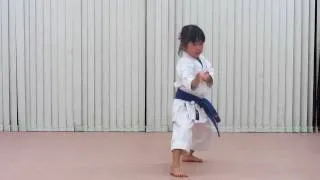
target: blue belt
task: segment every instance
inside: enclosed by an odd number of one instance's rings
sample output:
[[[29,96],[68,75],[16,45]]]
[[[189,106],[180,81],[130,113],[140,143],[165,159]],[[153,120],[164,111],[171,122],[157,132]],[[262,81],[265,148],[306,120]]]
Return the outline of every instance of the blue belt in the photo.
[[[217,112],[213,106],[210,102],[210,101],[205,98],[200,98],[196,96],[186,92],[179,89],[178,89],[175,96],[176,99],[179,99],[187,101],[193,101],[198,104],[201,108],[203,108],[205,112],[210,119],[213,123],[217,131],[219,137],[220,137],[220,133],[217,124],[221,121],[219,116]]]

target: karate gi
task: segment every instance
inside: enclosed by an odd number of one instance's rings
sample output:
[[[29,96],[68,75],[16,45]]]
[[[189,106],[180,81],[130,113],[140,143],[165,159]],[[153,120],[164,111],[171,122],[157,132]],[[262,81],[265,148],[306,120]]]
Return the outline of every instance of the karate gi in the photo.
[[[173,126],[171,144],[171,150],[176,149],[181,149],[189,152],[191,149],[196,151],[203,150],[207,150],[209,147],[211,138],[214,130],[212,121],[208,117],[204,110],[200,106],[194,102],[185,101],[180,99],[174,99],[172,107],[172,120]],[[176,68],[176,77],[175,88],[179,88],[184,91],[188,93],[192,94],[201,98],[205,98],[211,91],[206,82],[201,82],[198,87],[194,90],[191,89],[191,82],[195,77],[198,72],[203,71],[208,71],[213,80],[214,78],[214,70],[211,65],[209,61],[205,59],[202,55],[199,58],[200,62],[196,59],[183,52],[182,57],[178,60]],[[198,120],[196,120],[196,109],[199,113],[198,116]]]

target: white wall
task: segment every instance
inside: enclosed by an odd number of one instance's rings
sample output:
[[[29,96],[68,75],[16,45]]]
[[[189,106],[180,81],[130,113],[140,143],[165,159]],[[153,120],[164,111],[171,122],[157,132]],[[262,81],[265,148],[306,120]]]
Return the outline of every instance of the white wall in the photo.
[[[315,0],[173,0],[59,0],[55,1],[45,0],[0,0],[0,130],[9,131],[37,131],[41,130],[54,131],[145,131],[145,120],[147,120],[146,131],[171,131],[171,107],[173,95],[174,65],[177,60],[178,36],[181,27],[186,24],[195,23],[202,27],[206,35],[205,54],[211,61],[216,71],[214,88],[210,97],[222,117],[221,128],[225,131],[237,132],[242,131],[277,132],[310,131],[312,118],[313,80],[314,22]]]
[[[316,68],[314,70],[316,74],[316,76],[314,78],[316,82],[316,86],[315,88],[319,89],[319,73],[320,49],[320,25],[319,27],[320,21],[320,14],[319,16],[320,8],[320,3],[317,3],[317,20],[317,24],[318,24],[316,28],[316,60],[315,64]],[[314,126],[316,126],[315,129],[316,132],[319,132],[320,127],[318,126],[319,122],[319,110],[317,111],[315,111],[315,121]],[[319,98],[319,90],[317,90],[314,99],[316,99],[318,102]]]
[[[205,32],[207,39],[205,46],[205,54],[211,61],[215,69],[216,74],[214,88],[210,97],[220,114],[222,119],[221,127],[224,131],[241,132],[246,131],[273,132],[312,131],[313,68],[315,5],[314,0],[210,0],[195,1],[191,0],[176,0],[174,4],[169,0],[158,1],[150,0],[148,4],[147,36],[149,40],[147,42],[148,71],[147,76],[148,81],[147,90],[148,95],[147,118],[148,122],[147,131],[166,131],[171,128],[170,124],[171,102],[174,72],[173,63],[178,59],[170,54],[175,53],[178,46],[177,37],[182,26],[191,23],[198,24]],[[174,45],[175,50],[171,51]]]
[[[119,131],[141,131],[145,129],[145,99],[145,71],[145,38],[144,34],[145,24],[145,13],[144,0],[138,0],[134,3],[130,0],[59,0],[55,1],[45,0],[0,0],[1,40],[0,52],[1,62],[0,82],[1,86],[0,129],[16,131],[63,130],[98,131],[102,130]]]

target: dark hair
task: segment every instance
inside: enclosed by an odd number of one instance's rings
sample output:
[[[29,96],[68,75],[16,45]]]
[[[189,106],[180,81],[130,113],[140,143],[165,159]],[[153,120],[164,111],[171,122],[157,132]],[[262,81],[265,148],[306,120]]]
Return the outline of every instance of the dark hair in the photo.
[[[187,25],[182,28],[179,39],[180,40],[180,44],[178,52],[179,55],[181,55],[181,51],[182,51],[184,47],[186,47],[189,42],[195,43],[198,42],[205,42],[205,37],[204,33],[201,28],[200,28],[196,25],[194,25],[190,24],[192,25]]]

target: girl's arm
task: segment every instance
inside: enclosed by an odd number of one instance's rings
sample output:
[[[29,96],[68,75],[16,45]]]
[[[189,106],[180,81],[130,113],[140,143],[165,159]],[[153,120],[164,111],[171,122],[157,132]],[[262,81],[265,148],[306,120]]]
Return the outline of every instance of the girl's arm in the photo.
[[[191,89],[194,90],[197,88],[200,83],[201,79],[200,75],[201,77],[201,75],[199,72],[194,79],[192,81],[191,85]]]
[[[197,89],[197,88],[200,83],[201,79],[200,74],[197,74],[196,77],[193,73],[193,64],[186,61],[181,61],[181,62],[177,64],[177,69],[176,67],[177,73],[181,78],[182,82],[182,83],[186,88],[190,90],[194,90]]]
[[[208,60],[205,59],[206,66],[206,70],[208,74],[209,77],[208,77],[206,81],[208,86],[211,87],[213,85],[214,77],[214,70],[211,64]]]

